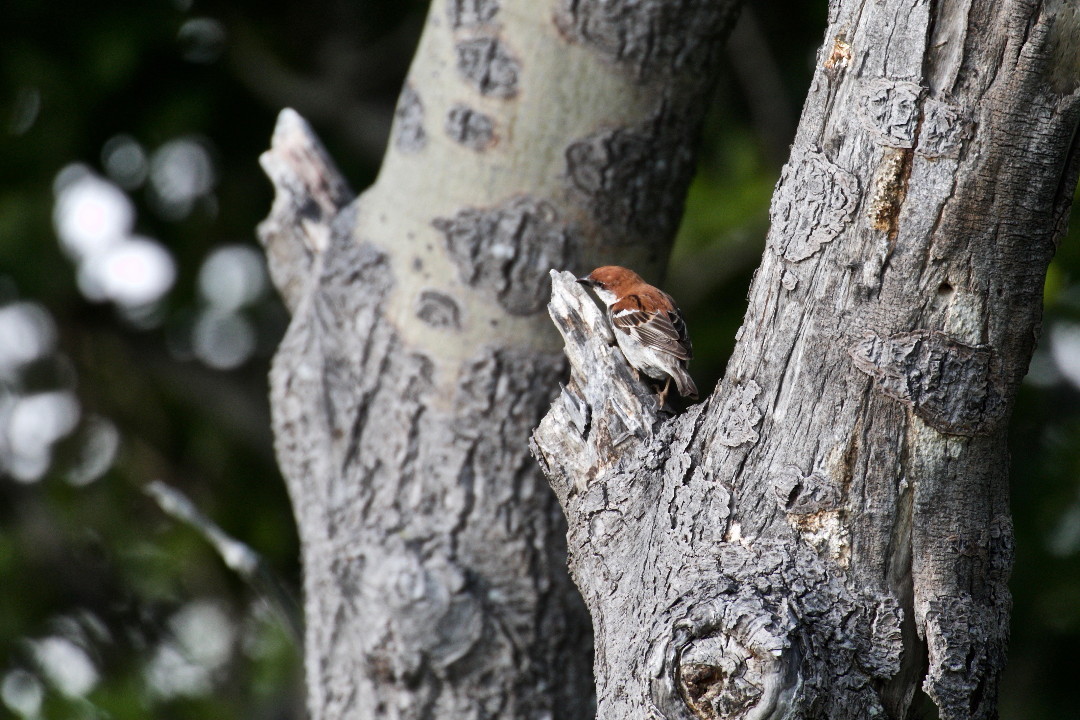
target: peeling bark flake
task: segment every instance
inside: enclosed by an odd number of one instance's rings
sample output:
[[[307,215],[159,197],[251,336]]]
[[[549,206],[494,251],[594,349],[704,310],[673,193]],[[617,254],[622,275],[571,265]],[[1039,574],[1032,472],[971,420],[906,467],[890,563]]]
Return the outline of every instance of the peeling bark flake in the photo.
[[[914,146],[918,125],[919,102],[922,92],[922,86],[912,82],[882,78],[875,78],[864,85],[864,100],[859,107],[860,117],[879,143],[890,147],[909,148]]]
[[[823,153],[815,149],[807,149],[801,152],[793,150],[791,160],[784,166],[770,209],[771,224],[767,243],[779,255],[790,262],[799,262],[810,257],[838,236],[850,220],[858,203],[859,187],[857,178],[851,173],[828,160]]]
[[[719,415],[719,422],[716,441],[727,447],[736,447],[747,443],[752,444],[758,442],[759,434],[755,428],[764,415],[755,405],[754,400],[762,389],[752,379],[738,386],[731,392],[725,395],[725,403]]]
[[[842,497],[841,489],[818,471],[805,476],[798,467],[789,466],[773,478],[773,489],[780,506],[788,514],[808,514],[837,509],[841,505]]]
[[[881,392],[907,405],[928,424],[941,432],[954,435],[973,436],[991,434],[1004,415],[1006,402],[993,375],[993,355],[990,347],[966,345],[939,331],[919,330],[883,338],[875,334],[868,335],[853,346],[849,351],[857,368],[872,377]]]

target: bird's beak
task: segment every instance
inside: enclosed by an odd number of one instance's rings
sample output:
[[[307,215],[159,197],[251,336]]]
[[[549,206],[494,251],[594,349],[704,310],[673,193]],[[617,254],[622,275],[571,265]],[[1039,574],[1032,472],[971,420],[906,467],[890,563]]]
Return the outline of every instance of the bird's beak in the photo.
[[[585,286],[590,287],[594,286],[594,282],[588,277],[586,276],[577,278],[576,282]]]

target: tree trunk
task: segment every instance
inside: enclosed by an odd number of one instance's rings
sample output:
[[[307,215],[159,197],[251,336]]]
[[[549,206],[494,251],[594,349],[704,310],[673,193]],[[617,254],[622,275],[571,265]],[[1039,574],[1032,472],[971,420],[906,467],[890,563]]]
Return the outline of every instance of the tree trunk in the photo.
[[[1077,5],[1020,0],[915,1],[844,0],[831,4],[829,25],[795,143],[774,195],[767,248],[749,294],[748,311],[724,380],[711,397],[675,419],[658,416],[651,395],[630,376],[595,305],[567,274],[556,274],[550,311],[565,341],[573,377],[534,435],[534,447],[568,517],[571,571],[595,623],[598,718],[904,718],[914,716],[913,696],[921,687],[945,720],[995,717],[998,676],[1004,663],[1010,601],[1006,583],[1014,554],[1008,506],[1006,424],[1038,332],[1045,271],[1065,224],[1078,172]]]
[[[260,228],[276,283],[294,316],[271,372],[275,441],[296,514],[303,552],[309,706],[312,718],[584,718],[592,715],[591,636],[584,608],[565,571],[565,526],[561,511],[527,449],[528,436],[553,396],[566,365],[544,311],[551,267],[579,272],[617,257],[655,275],[662,270],[692,170],[694,144],[735,2],[555,0],[504,5],[495,0],[451,0],[433,5],[400,104],[379,180],[356,201],[303,121],[292,111],[283,113],[263,165],[279,191],[271,216]]]

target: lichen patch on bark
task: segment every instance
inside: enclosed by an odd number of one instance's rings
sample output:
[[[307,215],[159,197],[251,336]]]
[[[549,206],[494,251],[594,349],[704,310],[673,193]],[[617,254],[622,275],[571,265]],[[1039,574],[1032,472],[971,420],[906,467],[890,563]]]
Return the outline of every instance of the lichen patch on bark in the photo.
[[[897,230],[897,220],[905,198],[907,177],[910,173],[912,150],[900,148],[887,148],[875,172],[872,184],[872,195],[869,202],[868,215],[872,228],[886,233],[893,237]]]
[[[823,68],[829,73],[832,78],[849,66],[853,57],[852,47],[843,33],[835,36],[832,47],[826,59],[823,64]]]

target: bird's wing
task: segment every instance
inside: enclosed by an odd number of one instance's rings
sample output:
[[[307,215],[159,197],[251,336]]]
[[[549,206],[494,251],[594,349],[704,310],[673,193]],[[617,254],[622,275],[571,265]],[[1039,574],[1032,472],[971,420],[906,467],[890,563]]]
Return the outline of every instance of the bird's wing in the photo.
[[[678,312],[665,311],[651,312],[633,308],[619,309],[613,306],[611,315],[613,327],[624,332],[635,334],[644,344],[674,356],[681,360],[689,360],[692,356],[692,349],[686,333],[685,324]]]

